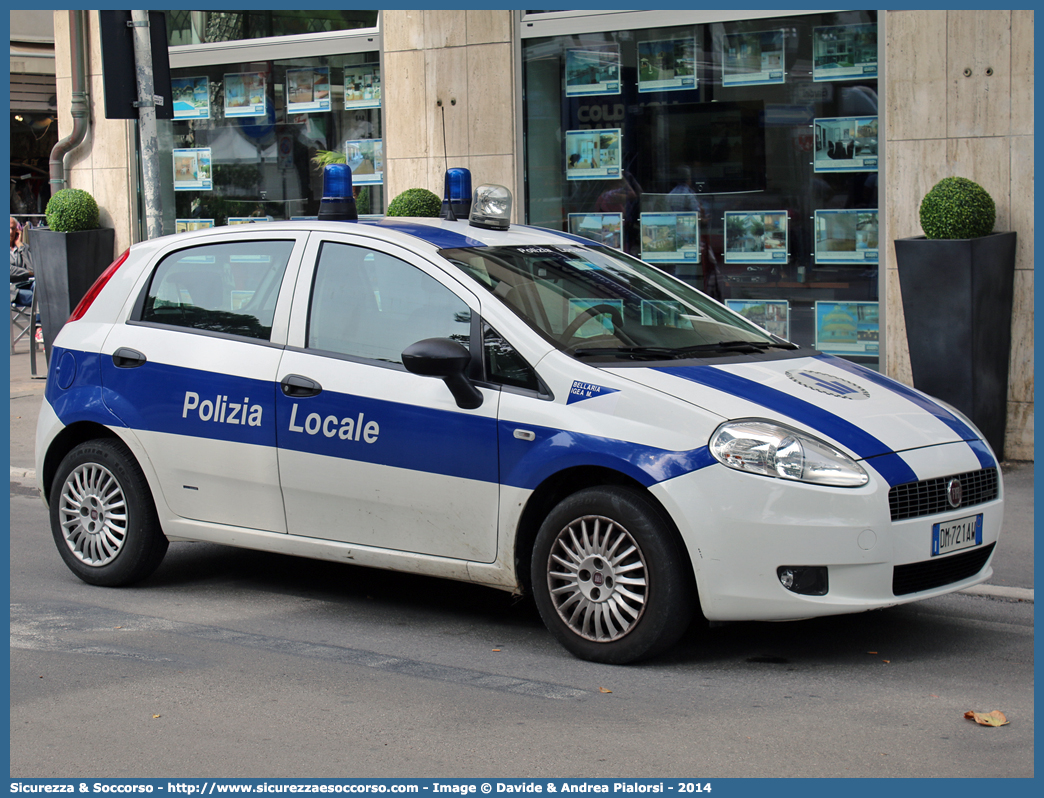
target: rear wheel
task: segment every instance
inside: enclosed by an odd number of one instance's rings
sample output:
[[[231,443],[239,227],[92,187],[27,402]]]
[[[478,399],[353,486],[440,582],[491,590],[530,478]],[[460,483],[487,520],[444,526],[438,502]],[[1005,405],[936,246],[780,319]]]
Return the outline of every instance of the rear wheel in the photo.
[[[696,597],[684,550],[658,508],[638,491],[626,488],[610,487],[583,490],[565,499],[549,514],[538,533],[532,556],[533,595],[546,626],[567,649],[584,660],[622,664],[655,656],[673,645],[685,631],[692,619]]]
[[[132,454],[122,442],[108,439],[99,439],[78,445],[65,456],[57,470],[50,495],[50,518],[53,537],[63,560],[76,575],[87,583],[104,586],[120,586],[142,580],[156,569],[166,553],[168,542],[160,527],[147,481]]]

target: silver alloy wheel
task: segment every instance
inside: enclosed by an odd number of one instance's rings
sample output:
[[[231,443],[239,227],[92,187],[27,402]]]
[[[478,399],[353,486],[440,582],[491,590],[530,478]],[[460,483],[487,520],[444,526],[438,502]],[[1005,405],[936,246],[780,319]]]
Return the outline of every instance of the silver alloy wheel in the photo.
[[[559,532],[550,550],[547,573],[548,586],[552,601],[560,617],[574,633],[586,639],[598,642],[607,642],[619,639],[628,633],[640,619],[646,606],[648,587],[648,571],[640,548],[624,527],[603,516],[590,515],[575,519]]]
[[[127,505],[122,486],[110,471],[97,463],[85,463],[71,472],[63,485],[60,499],[59,516],[64,539],[70,550],[81,562],[94,567],[104,566],[113,561],[121,550],[127,535],[128,521]]]

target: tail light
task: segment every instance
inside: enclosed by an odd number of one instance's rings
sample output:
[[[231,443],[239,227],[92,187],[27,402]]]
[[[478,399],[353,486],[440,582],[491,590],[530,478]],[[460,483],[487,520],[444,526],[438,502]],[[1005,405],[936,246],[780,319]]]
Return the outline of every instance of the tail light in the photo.
[[[67,321],[72,322],[81,318],[88,310],[102,290],[118,269],[129,258],[129,248],[115,261],[106,268],[82,298]]]

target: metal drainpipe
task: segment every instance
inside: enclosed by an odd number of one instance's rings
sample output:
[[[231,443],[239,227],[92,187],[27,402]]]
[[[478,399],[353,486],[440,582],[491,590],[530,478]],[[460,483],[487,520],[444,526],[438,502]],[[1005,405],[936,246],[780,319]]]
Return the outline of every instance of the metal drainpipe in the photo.
[[[70,113],[73,119],[73,129],[69,136],[57,142],[51,152],[49,164],[51,195],[63,188],[66,182],[64,166],[64,156],[82,143],[90,127],[88,94],[84,87],[86,81],[84,59],[85,48],[84,39],[85,24],[84,20],[85,10],[69,10],[72,100]]]

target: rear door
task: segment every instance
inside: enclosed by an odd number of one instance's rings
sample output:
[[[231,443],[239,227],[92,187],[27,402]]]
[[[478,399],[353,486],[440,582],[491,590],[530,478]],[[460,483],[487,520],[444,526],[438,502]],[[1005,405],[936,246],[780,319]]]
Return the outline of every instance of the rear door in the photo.
[[[289,533],[390,549],[488,563],[496,558],[498,505],[497,410],[500,391],[482,388],[483,405],[471,411],[459,408],[442,380],[410,374],[402,365],[401,353],[408,345],[428,337],[451,338],[470,348],[480,308],[476,296],[415,253],[390,243],[347,233],[314,235],[306,251],[292,313],[290,339],[279,368],[280,391],[277,397],[279,468]]]
[[[278,481],[275,424],[276,374],[285,336],[294,279],[307,236],[305,232],[266,237],[233,235],[171,250],[158,259],[127,323],[115,326],[106,338],[101,366],[106,406],[138,435],[158,475],[164,499],[172,512],[189,519],[278,532],[287,531]]]

